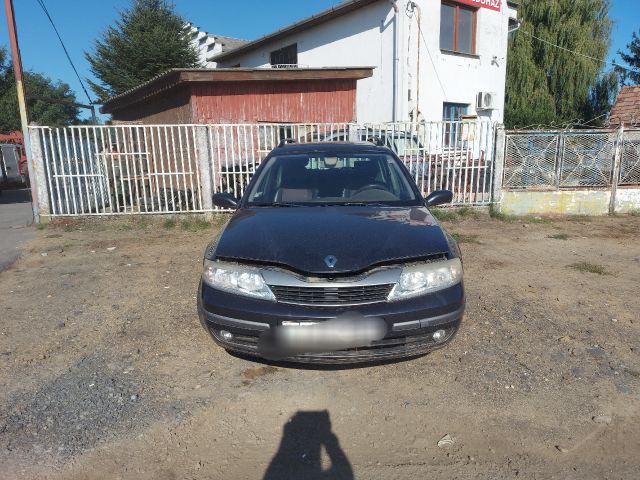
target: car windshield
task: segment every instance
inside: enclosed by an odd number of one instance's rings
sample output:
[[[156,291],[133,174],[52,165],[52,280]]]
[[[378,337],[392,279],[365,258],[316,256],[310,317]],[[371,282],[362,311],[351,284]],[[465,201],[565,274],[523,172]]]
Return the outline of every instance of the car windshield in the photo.
[[[416,137],[412,136],[404,135],[397,136],[393,139],[395,146],[395,150],[398,155],[402,157],[404,156],[417,155],[420,151],[420,144]]]
[[[420,201],[396,159],[390,155],[382,154],[355,154],[342,155],[338,154],[324,155],[315,153],[277,156],[271,157],[248,193],[248,206],[280,206],[306,204],[313,205],[383,204],[388,205],[415,205]]]

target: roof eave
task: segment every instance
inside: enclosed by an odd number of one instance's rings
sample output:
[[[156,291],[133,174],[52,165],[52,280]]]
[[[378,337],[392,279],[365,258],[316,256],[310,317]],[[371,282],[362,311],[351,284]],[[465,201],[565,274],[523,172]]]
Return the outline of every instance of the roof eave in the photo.
[[[330,20],[352,12],[358,9],[382,0],[350,0],[350,1],[337,5],[271,33],[257,39],[239,47],[219,54],[212,58],[212,61],[219,61],[232,58],[274,41],[300,32],[321,24]]]
[[[109,114],[124,108],[137,104],[171,89],[195,83],[257,82],[272,81],[298,81],[335,80],[346,79],[357,80],[372,77],[374,67],[337,67],[333,68],[283,69],[249,69],[245,68],[215,69],[174,69],[151,80],[127,92],[107,100],[100,109],[101,113]]]

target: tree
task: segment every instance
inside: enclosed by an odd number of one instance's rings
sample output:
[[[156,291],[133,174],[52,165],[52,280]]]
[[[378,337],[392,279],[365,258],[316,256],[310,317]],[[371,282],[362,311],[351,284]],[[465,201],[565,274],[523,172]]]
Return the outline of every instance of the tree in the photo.
[[[67,84],[60,82],[55,83],[41,74],[32,72],[24,72],[24,85],[28,101],[29,121],[48,126],[64,126],[78,123],[78,109],[71,105],[54,104],[41,100],[45,98],[75,102],[75,95]],[[6,49],[0,46],[0,132],[5,133],[22,129],[21,128],[15,78],[13,68],[9,61]]]
[[[632,41],[627,46],[628,52],[623,52],[618,49],[618,53],[622,59],[628,66],[627,68],[616,67],[616,70],[620,75],[622,85],[633,85],[640,84],[640,38],[634,31],[632,35]]]
[[[191,42],[185,20],[173,12],[175,7],[164,0],[134,0],[131,8],[120,13],[120,19],[103,33],[101,38],[95,42],[94,53],[85,53],[92,72],[100,82],[90,82],[92,89],[103,100],[131,89],[172,68],[191,68],[200,66],[198,52]]]
[[[609,17],[610,0],[522,0],[518,13],[523,24],[510,41],[507,74],[505,122],[509,128],[533,125],[568,124],[590,120],[597,116],[604,117],[611,107],[617,88],[616,78],[609,74],[603,74],[602,67],[609,48],[612,23]]]

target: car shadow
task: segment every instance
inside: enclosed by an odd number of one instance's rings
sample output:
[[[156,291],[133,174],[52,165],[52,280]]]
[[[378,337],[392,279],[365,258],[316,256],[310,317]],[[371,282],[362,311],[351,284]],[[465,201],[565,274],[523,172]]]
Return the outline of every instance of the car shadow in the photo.
[[[20,189],[15,189],[3,187],[0,196],[0,204],[31,203],[31,197],[30,190],[22,188]]]
[[[398,364],[415,360],[415,359],[429,355],[431,352],[424,354],[417,355],[401,358],[382,360],[375,360],[364,362],[345,364],[318,364],[289,361],[275,361],[248,354],[227,350],[227,353],[236,358],[243,360],[270,366],[302,370],[325,371],[353,370],[370,368],[393,364]]]
[[[353,469],[336,436],[332,431],[329,412],[325,411],[299,411],[283,426],[283,435],[277,452],[271,461],[264,475],[262,480],[291,480],[295,479],[316,480],[354,480]],[[331,465],[323,470],[323,449]]]

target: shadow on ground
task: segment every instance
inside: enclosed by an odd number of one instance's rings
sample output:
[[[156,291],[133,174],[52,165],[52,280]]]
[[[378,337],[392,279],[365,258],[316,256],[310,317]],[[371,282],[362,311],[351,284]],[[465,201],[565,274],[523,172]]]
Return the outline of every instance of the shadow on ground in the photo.
[[[282,439],[277,452],[273,458],[264,475],[263,480],[291,480],[296,479],[319,480],[323,479],[350,480],[354,478],[352,467],[346,455],[340,446],[338,439],[331,429],[329,411],[299,411],[284,426]],[[331,465],[327,468],[323,468],[323,449]]]

